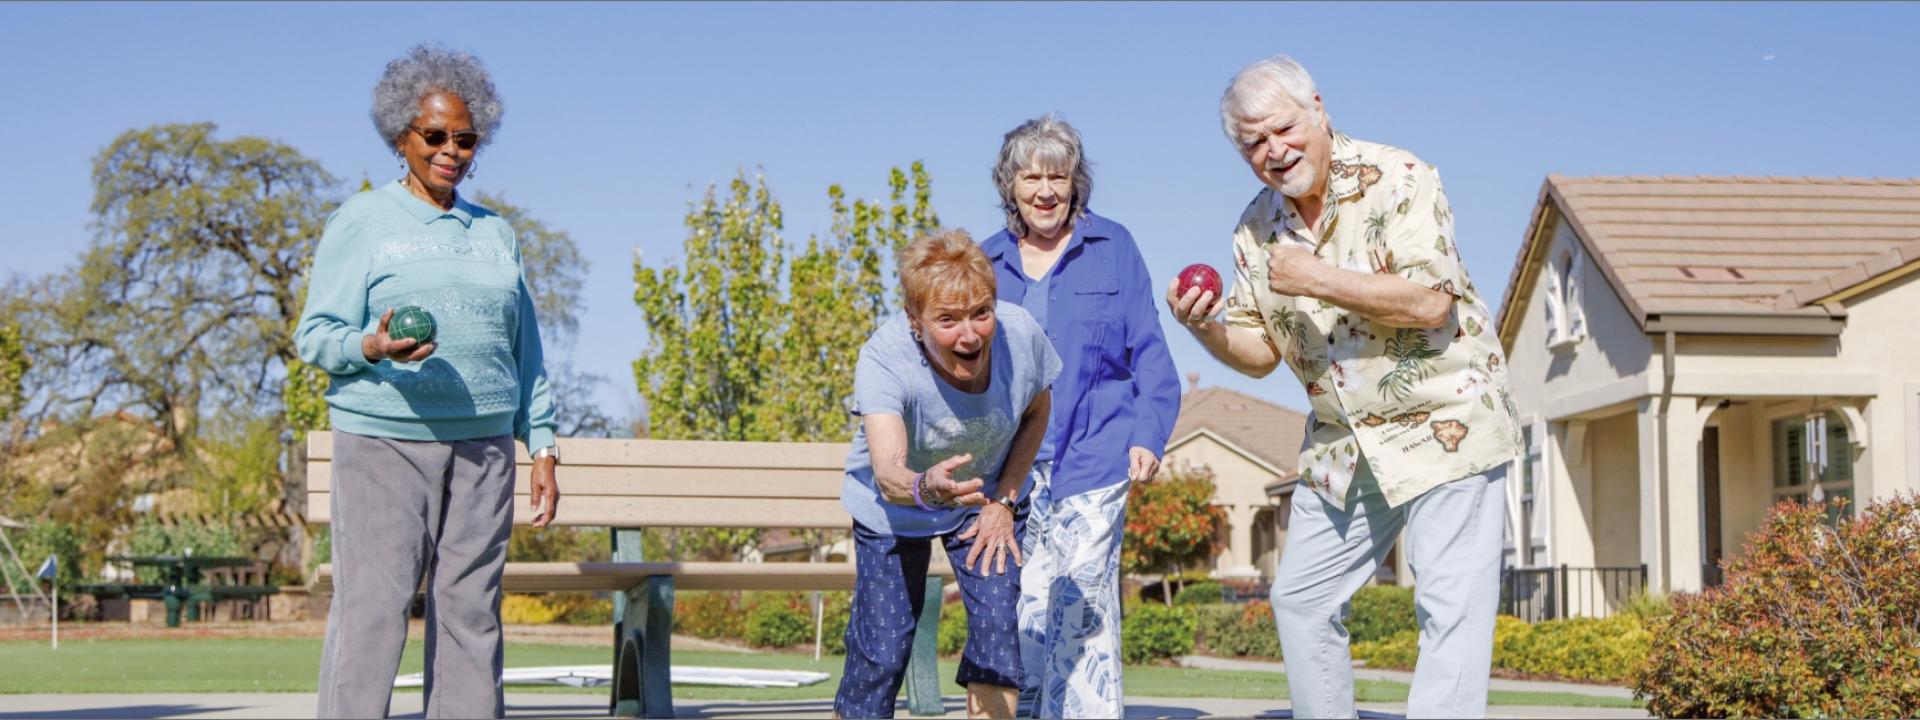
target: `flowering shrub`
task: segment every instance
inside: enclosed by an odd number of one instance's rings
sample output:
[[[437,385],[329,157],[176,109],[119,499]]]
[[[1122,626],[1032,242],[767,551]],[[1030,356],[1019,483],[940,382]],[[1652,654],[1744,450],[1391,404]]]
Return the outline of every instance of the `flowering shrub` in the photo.
[[[1253,601],[1241,605],[1221,604],[1200,606],[1196,608],[1198,640],[1212,654],[1226,656],[1246,656],[1279,660],[1281,655],[1273,614],[1270,605],[1263,601]]]
[[[1725,566],[1726,583],[1699,594],[1673,597],[1672,614],[1653,622],[1650,657],[1631,678],[1637,695],[1647,701],[1649,712],[1668,717],[1908,717],[1920,709],[1920,500],[1910,496],[1868,504],[1855,518],[1842,517],[1835,507],[1789,502],[1776,506],[1763,529],[1748,539],[1744,555]],[[1843,518],[1829,526],[1829,513]]]
[[[738,603],[739,594],[735,592],[705,591],[675,593],[674,631],[678,633],[706,639],[742,639],[746,631],[746,614]]]
[[[539,596],[513,593],[504,594],[501,606],[501,621],[506,624],[545,624],[553,622],[559,615],[559,611],[545,603]]]
[[[1122,551],[1122,571],[1134,574],[1159,573],[1166,575],[1175,574],[1182,567],[1202,564],[1215,554],[1214,538],[1225,523],[1225,509],[1212,504],[1214,485],[1210,469],[1182,464],[1168,469],[1163,477],[1150,481],[1134,483],[1130,490]]]

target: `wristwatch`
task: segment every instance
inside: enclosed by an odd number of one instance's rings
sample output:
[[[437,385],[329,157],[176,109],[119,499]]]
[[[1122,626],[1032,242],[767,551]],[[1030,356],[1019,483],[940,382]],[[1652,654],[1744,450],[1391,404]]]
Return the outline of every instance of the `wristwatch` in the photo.
[[[1011,513],[1017,514],[1016,509],[1016,499],[1011,496],[1007,496],[996,499],[995,502],[1005,507]]]
[[[557,445],[542,448],[533,452],[530,456],[535,459],[550,457],[557,463],[561,460]]]

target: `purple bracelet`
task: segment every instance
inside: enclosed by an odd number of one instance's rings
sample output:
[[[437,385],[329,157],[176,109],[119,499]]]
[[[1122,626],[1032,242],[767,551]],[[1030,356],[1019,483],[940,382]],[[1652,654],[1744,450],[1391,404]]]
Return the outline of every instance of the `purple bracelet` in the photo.
[[[922,498],[922,488],[924,484],[925,476],[925,472],[916,474],[913,486],[913,496],[915,504],[921,509],[927,511],[932,511],[936,509],[931,507],[924,502]]]

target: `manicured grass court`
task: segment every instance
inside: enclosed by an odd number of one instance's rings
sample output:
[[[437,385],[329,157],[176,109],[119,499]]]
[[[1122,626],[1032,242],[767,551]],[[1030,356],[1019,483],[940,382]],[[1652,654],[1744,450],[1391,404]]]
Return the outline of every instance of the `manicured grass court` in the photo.
[[[322,640],[315,638],[237,638],[233,639],[183,639],[69,640],[56,652],[42,642],[0,642],[0,693],[314,692]],[[1284,676],[1276,673],[1137,666],[1126,669],[1127,695],[1142,697],[1196,697],[1282,700],[1288,696]],[[784,700],[832,698],[842,660],[831,655],[816,663],[809,654],[745,654],[676,650],[672,655],[676,664],[823,671],[835,677],[822,683],[802,688],[750,689],[710,687],[675,687],[674,697],[692,700]],[[610,663],[609,649],[563,645],[509,644],[506,649],[507,667]],[[1632,701],[1572,694],[1494,691],[1489,699],[1493,705],[1592,707],[1640,707]],[[1408,688],[1403,682],[1357,681],[1358,700],[1365,702],[1405,702]],[[422,643],[409,641],[399,672],[420,672]],[[951,683],[956,665],[943,660],[939,674],[948,681],[943,693],[959,695],[963,689]],[[607,693],[603,689],[539,688],[521,686],[515,692]]]

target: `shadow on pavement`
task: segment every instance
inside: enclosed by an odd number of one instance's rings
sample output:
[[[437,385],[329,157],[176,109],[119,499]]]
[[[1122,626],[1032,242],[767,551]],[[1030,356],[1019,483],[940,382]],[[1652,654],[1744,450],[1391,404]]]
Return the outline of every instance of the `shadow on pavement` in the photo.
[[[544,718],[605,718],[609,716],[606,703],[602,701],[594,705],[568,704],[544,705],[507,703],[504,715],[509,718],[523,717]],[[394,720],[421,720],[425,718],[424,711],[400,714],[398,713],[388,716]]]
[[[49,711],[37,711],[18,713],[0,712],[0,720],[24,719],[29,718],[52,720],[82,720],[124,718],[143,720],[184,715],[232,711],[240,708],[199,705],[156,704],[152,705],[134,705]]]
[[[743,703],[725,700],[676,701],[676,716],[680,718],[748,717],[756,716],[769,717],[787,717],[805,715],[831,715],[834,709],[832,699],[817,699],[780,702],[756,701]],[[943,712],[949,714],[965,711],[965,698],[945,697],[943,701]],[[912,717],[904,701],[897,704],[896,717]]]
[[[797,700],[786,702],[761,702],[739,703],[722,700],[690,701],[675,701],[676,716],[682,718],[740,717],[751,716],[784,717],[803,715],[832,714],[834,701],[828,699],[814,700]]]
[[[1360,720],[1404,720],[1404,716],[1388,713],[1361,709],[1356,711]],[[1291,709],[1279,709],[1265,712],[1253,717],[1264,720],[1290,719],[1294,717]]]
[[[1158,718],[1170,720],[1185,720],[1204,717],[1210,714],[1205,711],[1189,707],[1179,707],[1131,703],[1125,703],[1124,708],[1125,717],[1132,718]]]

